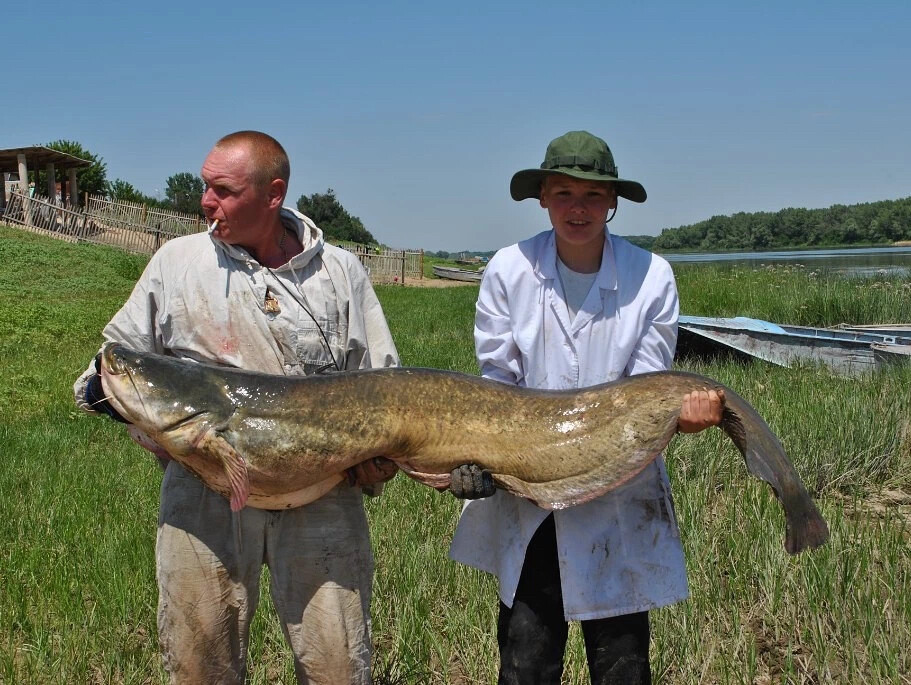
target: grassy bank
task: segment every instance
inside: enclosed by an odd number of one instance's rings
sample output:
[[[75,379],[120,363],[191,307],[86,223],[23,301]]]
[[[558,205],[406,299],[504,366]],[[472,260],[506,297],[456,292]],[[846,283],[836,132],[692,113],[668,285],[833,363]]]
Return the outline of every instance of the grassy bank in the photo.
[[[679,365],[719,379],[749,399],[778,433],[831,526],[831,542],[820,550],[794,558],[783,553],[784,519],[768,488],[747,476],[740,457],[719,431],[675,439],[667,453],[691,582],[691,600],[653,613],[654,672],[659,683],[911,683],[911,556],[908,531],[911,508],[911,371],[899,369],[855,381],[836,378],[818,369],[783,369],[760,363],[704,362],[685,358]],[[75,411],[70,385],[97,349],[100,330],[129,294],[145,260],[102,247],[67,244],[0,227],[0,346],[4,376],[0,388],[0,588],[0,683],[164,683],[156,645],[153,554],[160,473],[156,461],[129,441],[118,424]],[[381,498],[367,501],[377,562],[373,610],[378,683],[490,683],[495,671],[495,587],[489,577],[446,560],[447,545],[459,513],[457,501],[398,475]],[[911,320],[907,280],[843,281],[821,279],[805,269],[754,270],[688,264],[677,270],[683,308],[689,314],[755,316],[781,322],[817,325]],[[405,364],[475,372],[470,331],[476,287],[431,290],[390,286],[377,289]],[[251,647],[251,683],[292,683],[293,675],[265,582]],[[583,684],[584,658],[578,633],[573,630],[566,682]]]

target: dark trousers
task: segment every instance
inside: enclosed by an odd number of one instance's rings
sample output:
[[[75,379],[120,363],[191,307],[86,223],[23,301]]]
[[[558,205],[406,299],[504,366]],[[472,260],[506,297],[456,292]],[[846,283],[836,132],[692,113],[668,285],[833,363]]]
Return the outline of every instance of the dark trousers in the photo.
[[[554,520],[552,514],[539,527],[529,545],[512,609],[501,603],[498,624],[498,640],[500,655],[499,685],[560,685],[568,628],[564,615],[558,561]],[[651,679],[648,657],[649,639],[648,612],[581,622],[592,685],[650,685]]]

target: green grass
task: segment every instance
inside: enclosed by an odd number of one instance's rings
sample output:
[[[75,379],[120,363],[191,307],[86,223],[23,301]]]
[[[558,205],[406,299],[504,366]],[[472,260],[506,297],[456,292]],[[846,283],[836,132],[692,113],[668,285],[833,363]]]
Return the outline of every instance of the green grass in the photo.
[[[831,326],[841,323],[911,323],[911,281],[892,277],[860,278],[854,279],[823,276],[814,269],[802,265],[768,266],[753,268],[737,265],[675,264],[674,269],[681,295],[681,312],[691,315],[720,316],[748,316],[791,325]]]
[[[898,369],[855,380],[839,379],[815,368],[785,369],[764,364],[684,359],[678,365],[719,379],[751,401],[779,435],[830,524],[832,538],[823,549],[791,558],[783,552],[784,518],[768,487],[746,475],[740,456],[719,430],[677,438],[666,451],[691,584],[691,600],[653,613],[653,669],[658,683],[911,683],[911,376],[911,369]],[[74,410],[71,385],[99,347],[100,330],[127,297],[145,260],[99,246],[73,245],[0,227],[0,346],[4,374],[0,400],[0,683],[165,683],[156,646],[154,552],[160,471],[154,459],[130,442],[118,424]],[[373,608],[377,683],[490,683],[496,670],[496,587],[490,577],[449,561],[446,556],[460,507],[453,498],[398,475],[380,498],[367,500],[377,564]],[[690,314],[755,316],[781,322],[818,325],[911,320],[907,280],[840,281],[813,276],[805,269],[754,270],[688,265],[677,270],[683,311]],[[476,287],[425,289],[390,286],[377,288],[404,363],[475,373],[471,330]],[[293,683],[293,672],[265,581],[250,648],[251,683]],[[572,629],[565,683],[587,683],[579,631]]]

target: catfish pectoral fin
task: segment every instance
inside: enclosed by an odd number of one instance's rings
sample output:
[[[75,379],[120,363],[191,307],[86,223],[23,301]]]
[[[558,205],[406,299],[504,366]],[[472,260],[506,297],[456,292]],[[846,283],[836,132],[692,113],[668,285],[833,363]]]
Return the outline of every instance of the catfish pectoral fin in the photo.
[[[451,483],[451,477],[450,472],[442,473],[436,473],[422,472],[415,469],[408,462],[396,460],[397,465],[409,477],[421,483],[439,490],[444,490],[449,488]]]
[[[229,483],[231,493],[230,502],[231,510],[237,512],[244,507],[250,494],[250,484],[247,466],[243,458],[233,447],[229,442],[219,435],[214,429],[210,429],[200,440],[197,445],[197,450],[215,458],[222,464]]]

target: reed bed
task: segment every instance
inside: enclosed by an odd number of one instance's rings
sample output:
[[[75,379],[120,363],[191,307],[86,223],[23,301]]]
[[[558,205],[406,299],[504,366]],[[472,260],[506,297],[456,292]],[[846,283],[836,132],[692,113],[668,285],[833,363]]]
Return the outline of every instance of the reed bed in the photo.
[[[862,278],[847,278],[831,275],[803,264],[746,266],[740,265],[678,263],[673,266],[681,295],[682,309],[686,314],[710,316],[748,316],[791,325],[832,326],[842,323],[911,323],[911,280],[904,278],[877,276]]]
[[[666,453],[688,565],[692,598],[653,613],[653,671],[657,683],[911,683],[911,392],[911,370],[900,367],[855,380],[838,379],[819,368],[782,369],[764,363],[678,359],[678,366],[717,378],[751,401],[781,438],[831,526],[831,541],[819,550],[794,557],[784,554],[784,519],[767,486],[747,476],[739,455],[719,431],[676,438]],[[0,352],[4,360],[0,399],[0,588],[0,683],[164,683],[155,632],[154,544],[160,471],[154,459],[130,442],[118,424],[78,412],[72,405],[71,384],[97,349],[100,330],[129,293],[145,259],[100,246],[72,245],[0,227]],[[496,587],[489,577],[447,560],[447,547],[460,510],[457,500],[398,475],[381,497],[367,500],[377,566],[373,607],[376,683],[491,683],[496,669]],[[899,279],[845,280],[811,275],[807,269],[738,269],[688,265],[677,270],[683,308],[687,314],[755,316],[785,323],[816,325],[910,321],[908,282]],[[476,372],[470,336],[476,288],[426,289],[379,286],[378,291],[405,364]],[[293,683],[293,672],[265,583],[250,650],[250,683]],[[580,634],[572,629],[564,682],[587,683]]]

